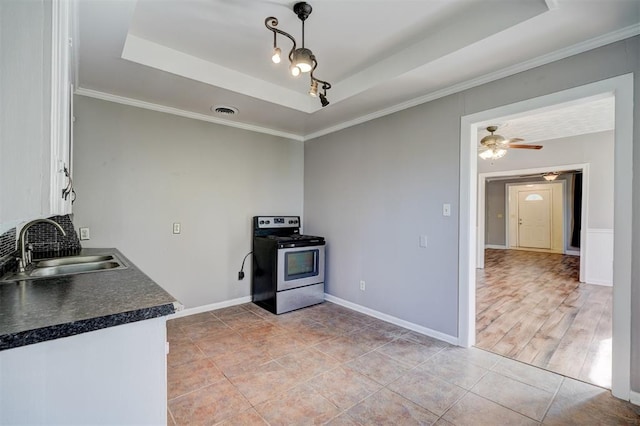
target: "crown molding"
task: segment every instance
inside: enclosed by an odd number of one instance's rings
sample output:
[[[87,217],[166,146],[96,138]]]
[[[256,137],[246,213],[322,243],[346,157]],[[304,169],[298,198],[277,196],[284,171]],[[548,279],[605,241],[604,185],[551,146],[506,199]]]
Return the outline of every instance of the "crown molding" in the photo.
[[[193,112],[102,92],[78,87],[75,94],[180,116],[275,136],[301,141],[305,141],[313,139],[329,134],[419,105],[484,84],[581,53],[619,41],[636,36],[640,34],[640,23],[639,23],[585,41],[520,63],[491,73],[444,88],[396,105],[305,135],[301,135],[279,131],[265,127],[236,122]]]
[[[528,60],[492,73],[486,74],[477,78],[465,81],[388,108],[377,111],[310,134],[304,136],[304,140],[309,140],[332,133],[416,106],[487,83],[525,71],[581,53],[635,36],[640,34],[640,23],[622,29],[599,36],[560,50]]]
[[[298,141],[304,141],[303,136],[299,135],[275,130],[259,126],[236,122],[180,109],[120,96],[85,88],[77,88],[73,94],[99,99],[126,105],[179,116],[241,129],[271,135]]]

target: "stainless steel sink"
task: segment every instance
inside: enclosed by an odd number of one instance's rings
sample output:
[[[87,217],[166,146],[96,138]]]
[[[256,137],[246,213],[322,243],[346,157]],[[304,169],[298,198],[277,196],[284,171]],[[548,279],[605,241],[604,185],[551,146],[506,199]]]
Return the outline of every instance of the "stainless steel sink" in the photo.
[[[31,277],[49,277],[63,275],[74,274],[84,272],[92,272],[97,271],[117,268],[121,266],[120,263],[113,261],[104,261],[100,262],[96,262],[72,264],[66,264],[55,266],[37,267],[28,275]]]
[[[22,273],[16,272],[2,278],[0,282],[11,282],[47,278],[84,273],[88,273],[118,269],[123,269],[127,268],[126,264],[114,254],[107,254],[103,255],[95,255],[73,256],[50,259],[38,261],[34,263],[34,267]]]
[[[96,262],[109,261],[115,260],[113,255],[88,255],[86,256],[73,256],[57,258],[39,261],[35,262],[35,267],[38,268],[50,267],[64,265],[72,265]]]

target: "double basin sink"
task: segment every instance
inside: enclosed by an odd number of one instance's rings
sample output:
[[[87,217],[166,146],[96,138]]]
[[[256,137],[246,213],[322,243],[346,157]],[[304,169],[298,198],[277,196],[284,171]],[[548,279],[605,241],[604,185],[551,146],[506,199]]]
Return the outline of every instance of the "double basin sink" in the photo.
[[[123,261],[115,254],[72,256],[35,261],[32,267],[27,268],[26,272],[17,272],[11,273],[1,279],[0,282],[11,282],[47,278],[51,278],[81,273],[97,272],[118,269],[123,269],[127,267]]]

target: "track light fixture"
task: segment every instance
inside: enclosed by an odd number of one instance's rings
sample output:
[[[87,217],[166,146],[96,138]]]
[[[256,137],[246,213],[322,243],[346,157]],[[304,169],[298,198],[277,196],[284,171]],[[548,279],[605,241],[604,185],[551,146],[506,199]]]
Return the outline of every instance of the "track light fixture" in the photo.
[[[302,23],[302,47],[297,48],[296,40],[288,33],[276,28],[278,24],[278,19],[274,17],[269,17],[265,19],[265,25],[269,30],[273,32],[273,52],[272,61],[277,64],[281,62],[281,50],[277,45],[277,34],[280,34],[290,39],[293,45],[289,53],[290,69],[292,76],[296,77],[303,73],[310,73],[310,85],[309,94],[314,97],[319,97],[323,108],[330,104],[326,97],[326,91],[331,88],[331,84],[315,77],[314,72],[318,64],[315,56],[310,49],[305,48],[304,41],[304,25],[305,21],[312,12],[312,6],[305,2],[299,2],[294,5],[293,10]],[[322,90],[322,94],[318,92],[319,84]]]

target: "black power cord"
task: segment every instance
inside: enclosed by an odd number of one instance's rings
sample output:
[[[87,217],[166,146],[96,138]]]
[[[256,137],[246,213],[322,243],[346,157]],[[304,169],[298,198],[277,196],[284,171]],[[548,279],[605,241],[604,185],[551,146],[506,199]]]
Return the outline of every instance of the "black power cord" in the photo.
[[[245,274],[243,270],[244,268],[245,262],[248,256],[252,254],[254,252],[250,251],[252,252],[247,253],[244,258],[242,262],[241,269],[238,274],[238,280],[242,280],[244,278]]]

